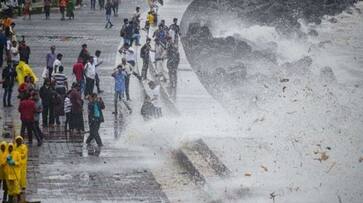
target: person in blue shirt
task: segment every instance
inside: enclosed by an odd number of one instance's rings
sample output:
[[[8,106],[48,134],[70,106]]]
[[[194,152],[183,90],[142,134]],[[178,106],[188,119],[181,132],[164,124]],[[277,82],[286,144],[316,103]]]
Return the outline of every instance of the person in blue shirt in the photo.
[[[118,107],[117,109],[118,102],[119,100],[123,102],[131,114],[132,110],[130,106],[127,103],[124,98],[126,88],[125,86],[125,82],[127,74],[126,71],[122,65],[118,65],[112,76],[115,80],[115,88],[114,103],[115,111],[112,113],[116,115],[118,114]]]

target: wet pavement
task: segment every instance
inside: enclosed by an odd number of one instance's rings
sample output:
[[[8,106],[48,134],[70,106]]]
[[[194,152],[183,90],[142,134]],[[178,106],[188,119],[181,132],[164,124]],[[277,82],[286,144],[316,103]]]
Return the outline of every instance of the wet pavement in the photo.
[[[70,81],[75,80],[71,75],[72,66],[78,56],[82,44],[86,43],[90,52],[93,53],[98,49],[102,51],[101,57],[104,62],[100,68],[101,88],[105,91],[101,95],[106,103],[105,122],[101,126],[100,133],[105,146],[100,150],[95,147],[87,149],[83,143],[87,133],[77,136],[65,134],[62,127],[57,127],[53,129],[44,129],[45,141],[41,147],[31,146],[29,154],[27,200],[39,200],[46,202],[163,202],[169,202],[150,169],[150,165],[156,164],[154,153],[146,149],[126,144],[122,141],[124,127],[129,116],[115,118],[112,114],[113,108],[113,88],[114,84],[111,74],[116,62],[116,50],[120,43],[119,32],[123,18],[131,16],[137,4],[145,9],[146,1],[138,0],[122,0],[119,11],[119,17],[113,17],[112,20],[115,25],[112,29],[107,30],[104,28],[105,20],[103,11],[90,11],[88,7],[76,11],[76,17],[74,21],[60,21],[59,13],[51,14],[51,20],[45,21],[43,15],[33,15],[31,21],[19,19],[16,20],[16,30],[19,38],[23,34],[31,50],[30,64],[39,77],[45,65],[45,57],[51,45],[57,46],[56,52],[64,55],[63,64]],[[2,125],[11,123],[18,132],[20,124],[19,117],[16,107],[1,111]],[[132,105],[137,115],[140,107],[141,90],[137,80],[131,80],[131,93]],[[88,129],[87,116],[85,112],[85,125]]]

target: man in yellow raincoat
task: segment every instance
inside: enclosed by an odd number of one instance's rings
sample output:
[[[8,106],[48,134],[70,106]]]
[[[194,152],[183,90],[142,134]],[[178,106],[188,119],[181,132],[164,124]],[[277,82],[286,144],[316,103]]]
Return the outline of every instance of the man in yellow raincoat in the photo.
[[[27,181],[26,179],[27,175],[27,167],[28,153],[28,149],[27,145],[24,144],[23,137],[19,136],[18,135],[15,139],[15,151],[17,151],[19,153],[20,157],[20,165],[21,171],[19,180],[20,182],[20,187],[23,191],[24,190],[26,189]]]
[[[17,78],[16,77],[18,84],[23,84],[25,76],[30,76],[34,82],[35,84],[38,80],[38,79],[29,65],[24,62],[25,61],[20,60],[20,61],[16,68]]]
[[[5,173],[7,178],[6,182],[8,189],[9,198],[9,202],[14,202],[14,200],[19,199],[20,199],[20,187],[19,180],[21,171],[20,164],[20,156],[17,151],[14,150],[14,146],[13,143],[9,143],[8,146],[8,150],[7,163],[5,167]]]
[[[0,185],[2,181],[3,193],[3,202],[7,202],[7,192],[6,179],[5,170],[4,170],[7,163],[7,158],[8,154],[7,147],[7,142],[3,141],[0,144]]]

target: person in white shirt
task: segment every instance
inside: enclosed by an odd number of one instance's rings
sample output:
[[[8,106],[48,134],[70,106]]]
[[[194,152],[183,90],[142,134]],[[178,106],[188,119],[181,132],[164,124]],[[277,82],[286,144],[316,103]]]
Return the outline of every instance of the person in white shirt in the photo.
[[[61,62],[63,55],[60,53],[58,53],[56,58],[53,64],[53,73],[57,73],[58,71],[58,69],[61,65],[62,67],[62,62]]]
[[[12,63],[15,68],[18,65],[20,58],[17,42],[18,41],[13,41],[12,44],[11,49],[10,47],[11,59]]]
[[[160,80],[167,82],[168,78],[168,71],[165,64],[166,62],[167,56],[166,47],[158,40],[156,40],[155,47],[155,62],[156,66],[157,76]]]
[[[144,80],[144,84],[146,93],[154,107],[154,117],[159,118],[162,116],[161,96],[160,91],[160,85],[158,85],[154,82],[152,81]]]
[[[97,91],[99,94],[103,92],[100,88],[100,81],[98,71],[99,67],[103,62],[100,58],[101,52],[100,50],[96,50],[95,55],[95,57],[93,58],[96,69],[96,75],[95,80]]]
[[[89,59],[89,61],[85,66],[86,85],[85,92],[85,97],[92,94],[94,89],[96,74],[96,68],[94,62],[94,58],[92,55]]]
[[[70,95],[71,91],[68,91],[65,97],[64,102],[64,111],[66,116],[65,127],[65,131],[66,133],[68,129],[70,130],[73,128],[70,126],[71,116],[71,112],[72,104],[70,99]]]
[[[129,87],[130,79],[131,75],[133,75],[139,79],[140,80],[141,80],[141,76],[140,76],[135,72],[133,71],[133,67],[128,63],[126,58],[122,58],[122,64],[123,69],[126,73],[125,82],[125,92],[127,101],[129,101],[131,100],[129,94]]]
[[[136,61],[136,55],[135,51],[130,45],[126,44],[125,43],[124,50],[126,59],[127,63],[128,63],[133,67],[135,67]]]

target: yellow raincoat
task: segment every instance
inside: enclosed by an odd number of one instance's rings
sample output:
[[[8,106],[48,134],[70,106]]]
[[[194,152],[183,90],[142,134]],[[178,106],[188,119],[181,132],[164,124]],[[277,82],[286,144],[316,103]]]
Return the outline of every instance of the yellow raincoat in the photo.
[[[28,153],[28,149],[27,145],[24,144],[19,145],[15,144],[15,151],[17,151],[19,153],[20,157],[20,167],[21,171],[19,181],[20,181],[20,185],[21,189],[25,189],[27,184],[27,167]],[[23,139],[21,136],[17,136],[15,140],[20,139],[21,139],[22,143],[23,143]]]
[[[9,143],[8,146],[8,150],[9,156],[11,156],[15,163],[15,165],[10,165],[7,163],[5,167],[5,174],[7,178],[6,185],[7,183],[8,190],[8,194],[12,196],[14,196],[19,195],[21,191],[20,188],[19,179],[21,174],[20,161],[20,156],[17,151],[16,152],[14,148],[11,152],[9,152],[9,148],[14,147],[13,143]]]
[[[5,151],[0,150],[0,180],[5,180],[6,178],[5,174],[5,170],[4,170],[7,163],[6,164],[6,160],[8,155],[7,144],[7,142],[3,141],[2,141],[0,145],[0,147],[5,146]]]
[[[32,77],[35,84],[38,80],[38,79],[31,68],[30,67],[30,66],[23,61],[19,61],[19,63],[16,68],[17,76],[17,80],[18,84],[23,84],[25,76],[29,76],[28,75]]]
[[[155,23],[155,18],[153,14],[148,14],[147,17],[147,21],[150,26],[153,26]]]

